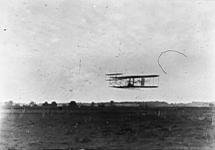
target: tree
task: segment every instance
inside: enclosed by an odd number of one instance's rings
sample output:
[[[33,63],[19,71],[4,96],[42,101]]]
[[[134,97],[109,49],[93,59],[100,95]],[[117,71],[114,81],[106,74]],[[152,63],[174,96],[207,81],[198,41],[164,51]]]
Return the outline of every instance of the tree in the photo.
[[[21,104],[16,103],[18,104],[14,104],[13,108],[15,109],[19,109],[23,108],[19,105]]]
[[[5,102],[5,106],[6,108],[10,108],[11,109],[12,108],[14,104],[13,101],[7,101],[9,102]]]
[[[48,106],[49,105],[47,101],[43,103],[42,106]]]
[[[114,106],[114,101],[112,99],[110,102],[110,106]]]
[[[69,104],[69,107],[72,108],[77,108],[78,106],[76,102],[75,101],[71,101]]]
[[[104,103],[100,103],[99,102],[98,107],[103,108],[105,107],[105,104]]]
[[[211,103],[210,102],[209,107],[214,107],[214,105],[215,104]]]
[[[52,107],[57,107],[57,104],[54,100],[51,104]]]
[[[93,101],[91,104],[91,107],[95,107],[95,103]]]
[[[34,102],[32,100],[29,104],[30,107],[34,107],[38,105]]]

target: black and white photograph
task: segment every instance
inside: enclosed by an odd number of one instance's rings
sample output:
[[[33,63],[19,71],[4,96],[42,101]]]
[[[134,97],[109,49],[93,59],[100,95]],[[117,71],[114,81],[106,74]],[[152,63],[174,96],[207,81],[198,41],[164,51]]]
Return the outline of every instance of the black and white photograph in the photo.
[[[0,150],[215,150],[215,42],[215,1],[211,0],[0,0]]]

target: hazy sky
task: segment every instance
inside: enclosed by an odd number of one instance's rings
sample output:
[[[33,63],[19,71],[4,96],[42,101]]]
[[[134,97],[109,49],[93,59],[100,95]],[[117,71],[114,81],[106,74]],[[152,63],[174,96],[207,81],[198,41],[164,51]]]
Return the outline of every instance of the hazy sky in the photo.
[[[215,59],[215,2],[211,1],[195,0],[170,0],[168,1],[148,0],[38,0],[0,0],[0,101],[13,100],[19,102],[28,102],[32,100],[39,102],[46,100],[52,101],[63,102],[72,100],[87,101],[108,101],[112,99],[116,101],[131,100],[165,100],[169,102],[210,101],[215,101],[215,85],[215,71],[214,67]],[[105,73],[122,72],[131,74],[160,74],[160,79],[159,88],[155,89],[133,90],[109,88],[105,80]],[[167,72],[165,75],[157,64],[157,59],[161,52],[169,49],[180,51],[187,55],[187,58],[175,53],[169,53],[162,56],[160,62]]]

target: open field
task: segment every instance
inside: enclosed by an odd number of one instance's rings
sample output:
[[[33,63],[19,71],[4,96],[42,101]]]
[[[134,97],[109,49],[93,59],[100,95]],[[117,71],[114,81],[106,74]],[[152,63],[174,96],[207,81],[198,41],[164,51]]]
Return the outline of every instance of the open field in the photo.
[[[151,150],[213,150],[214,148],[215,129],[212,125],[212,109],[208,107],[203,108],[175,107],[163,108],[165,107],[157,108],[125,107],[108,107],[102,108],[96,107],[92,108],[88,107],[84,107],[71,111],[57,111],[53,110],[37,112],[9,112],[5,113],[1,121],[1,140],[0,149],[8,149],[12,150],[25,149],[33,150],[42,149],[94,149],[98,150],[103,149],[107,149],[144,150],[142,149]]]

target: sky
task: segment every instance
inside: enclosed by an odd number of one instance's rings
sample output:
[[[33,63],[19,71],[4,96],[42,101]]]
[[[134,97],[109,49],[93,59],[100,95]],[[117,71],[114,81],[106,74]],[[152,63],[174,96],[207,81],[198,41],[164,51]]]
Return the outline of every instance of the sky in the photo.
[[[215,55],[215,2],[208,0],[192,0],[188,1],[182,0],[134,0],[37,0],[0,0],[0,102],[11,100],[18,102],[28,102],[33,101],[38,102],[49,101],[66,102],[73,100],[84,102],[121,101],[157,100],[170,102],[215,101],[214,87],[215,79],[214,59]],[[159,88],[155,89],[141,89],[137,90],[119,89],[110,88],[105,80],[105,73],[120,72],[131,74],[156,74],[160,75],[159,82]],[[160,63],[167,73],[166,75],[159,66],[157,61],[160,54],[167,50],[176,50],[185,54],[187,57],[174,53],[167,53],[160,58]]]

